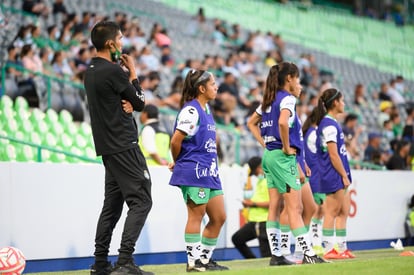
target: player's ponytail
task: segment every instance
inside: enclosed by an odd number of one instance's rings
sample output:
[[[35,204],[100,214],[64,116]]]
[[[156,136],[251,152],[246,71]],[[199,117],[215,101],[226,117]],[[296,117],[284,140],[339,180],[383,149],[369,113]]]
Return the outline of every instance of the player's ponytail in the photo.
[[[267,108],[271,105],[274,100],[276,96],[277,91],[282,90],[285,85],[287,76],[289,75],[292,77],[299,77],[299,71],[297,67],[294,63],[288,62],[283,62],[279,64],[272,66],[269,71],[266,81],[263,98],[262,107],[262,111],[265,112]]]
[[[190,101],[194,99],[198,96],[199,91],[198,87],[207,83],[211,76],[211,73],[208,72],[203,70],[197,70],[193,69],[188,72],[186,77],[184,81],[181,101],[180,102],[180,107],[182,108],[185,103]]]
[[[318,101],[317,112],[316,117],[317,125],[320,125],[319,124],[322,119],[326,114],[326,113],[334,107],[333,103],[337,100],[342,97],[342,95],[340,91],[334,88],[330,88],[330,89],[325,90],[320,97]]]

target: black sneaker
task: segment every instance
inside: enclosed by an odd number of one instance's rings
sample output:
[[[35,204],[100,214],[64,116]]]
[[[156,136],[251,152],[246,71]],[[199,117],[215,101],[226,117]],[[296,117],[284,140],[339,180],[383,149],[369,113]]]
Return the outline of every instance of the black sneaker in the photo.
[[[309,255],[304,254],[302,262],[302,264],[311,264],[326,263],[330,263],[321,257],[317,255],[311,256],[307,256]]]
[[[92,275],[108,275],[112,272],[113,268],[111,263],[109,262],[108,261],[106,266],[102,268],[98,268],[95,264],[91,266],[90,273]]]
[[[206,271],[206,269],[202,264],[200,260],[198,260],[200,259],[196,260],[194,265],[190,266],[187,262],[186,272],[202,272]]]
[[[151,272],[147,272],[140,269],[139,266],[135,265],[133,261],[131,261],[126,264],[122,265],[116,264],[113,270],[110,274],[113,275],[153,275],[155,274]]]
[[[207,272],[208,271],[218,271],[229,270],[229,268],[228,267],[219,265],[219,264],[211,259],[210,259],[208,263],[204,264],[200,262]]]
[[[289,260],[283,256],[278,256],[272,255],[270,261],[269,265],[271,266],[282,265],[295,265],[296,263]]]

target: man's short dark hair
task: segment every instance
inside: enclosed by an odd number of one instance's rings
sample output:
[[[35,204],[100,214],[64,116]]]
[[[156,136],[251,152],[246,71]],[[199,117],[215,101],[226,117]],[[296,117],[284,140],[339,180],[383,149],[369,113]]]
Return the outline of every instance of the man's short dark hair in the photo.
[[[91,32],[91,39],[92,43],[99,52],[105,48],[105,43],[109,40],[115,40],[120,30],[120,28],[115,22],[111,21],[101,21],[96,24],[93,28]]]
[[[358,118],[359,117],[355,114],[351,113],[349,114],[345,117],[344,124],[348,123],[350,121],[357,120]]]
[[[149,119],[154,118],[158,118],[158,113],[159,113],[158,109],[155,105],[149,104],[147,104],[142,111],[144,114],[144,112],[148,114],[147,115]]]

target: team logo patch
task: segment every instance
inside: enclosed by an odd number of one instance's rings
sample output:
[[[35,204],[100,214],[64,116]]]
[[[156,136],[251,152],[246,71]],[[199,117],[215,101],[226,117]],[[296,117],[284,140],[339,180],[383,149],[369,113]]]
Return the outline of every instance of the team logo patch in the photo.
[[[198,197],[202,199],[204,199],[206,196],[206,194],[203,188],[200,188],[198,193]]]

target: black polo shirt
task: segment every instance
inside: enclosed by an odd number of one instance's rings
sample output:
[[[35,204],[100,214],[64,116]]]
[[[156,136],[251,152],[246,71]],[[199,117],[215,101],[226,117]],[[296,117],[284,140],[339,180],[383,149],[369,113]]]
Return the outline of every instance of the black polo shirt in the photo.
[[[85,73],[84,82],[90,114],[92,131],[97,155],[105,155],[117,153],[136,147],[138,139],[138,132],[136,124],[132,114],[128,114],[123,111],[121,100],[126,98],[133,106],[135,111],[142,111],[145,103],[143,93],[138,83],[135,79],[132,86],[129,80],[129,75],[117,64],[96,56],[92,60]]]

